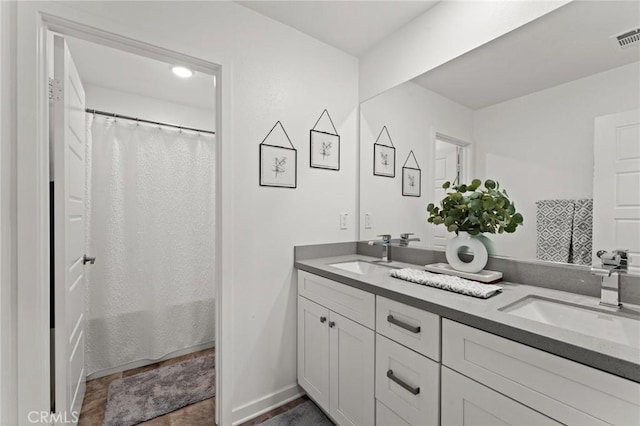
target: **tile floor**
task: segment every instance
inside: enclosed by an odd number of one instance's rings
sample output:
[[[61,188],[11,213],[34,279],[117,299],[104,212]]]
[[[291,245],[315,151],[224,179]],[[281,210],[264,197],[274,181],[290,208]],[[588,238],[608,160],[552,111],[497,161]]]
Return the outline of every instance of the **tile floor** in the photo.
[[[78,426],[102,426],[107,402],[107,395],[109,384],[114,380],[133,375],[186,360],[215,353],[215,349],[207,349],[157,363],[88,381],[84,400],[79,420]],[[215,396],[214,397],[183,408],[140,424],[146,426],[209,426],[214,425]],[[306,395],[248,421],[240,426],[256,426],[282,413],[287,411],[310,399]]]
[[[215,349],[207,349],[202,351],[196,352],[142,367],[88,381],[84,400],[79,420],[78,426],[102,426],[107,402],[107,393],[109,385],[113,380],[129,376],[172,364],[210,354],[215,353]],[[140,424],[150,426],[204,426],[214,425],[215,397],[185,407],[181,409]]]
[[[305,395],[297,399],[279,407],[271,411],[261,415],[241,425],[242,426],[255,426],[261,424],[269,419],[287,411],[310,399]]]

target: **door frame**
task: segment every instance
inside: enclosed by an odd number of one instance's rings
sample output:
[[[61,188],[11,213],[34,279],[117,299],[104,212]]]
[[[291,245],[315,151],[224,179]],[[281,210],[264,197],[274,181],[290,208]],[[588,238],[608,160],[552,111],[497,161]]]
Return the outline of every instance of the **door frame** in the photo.
[[[435,178],[435,171],[433,165],[435,164],[436,144],[437,139],[443,141],[464,149],[461,155],[462,171],[460,175],[460,180],[465,181],[475,174],[473,169],[474,151],[474,145],[473,141],[467,141],[450,136],[447,134],[437,131],[435,127],[431,125],[428,143],[428,157],[427,178],[429,185],[427,185],[426,193],[427,199],[433,199],[434,197],[432,184]],[[434,233],[434,225],[427,225],[427,246],[432,249],[441,250],[431,245]],[[435,203],[440,200],[434,200]]]
[[[216,423],[220,425],[231,424],[232,392],[231,385],[232,361],[231,335],[221,333],[221,329],[231,330],[232,234],[234,227],[232,201],[232,179],[231,62],[222,57],[216,63],[184,54],[123,35],[132,32],[131,28],[120,27],[99,17],[79,14],[52,4],[33,4],[26,2],[18,5],[17,96],[17,208],[17,283],[18,300],[17,313],[17,378],[19,382],[17,400],[18,424],[29,424],[36,414],[50,412],[50,347],[49,324],[50,303],[49,224],[49,160],[48,72],[49,54],[47,47],[47,36],[50,31],[167,62],[182,63],[197,71],[213,74],[216,80],[216,186],[215,252],[216,282],[215,313]],[[70,20],[60,16],[68,12],[75,20]],[[104,29],[82,23],[97,22]]]

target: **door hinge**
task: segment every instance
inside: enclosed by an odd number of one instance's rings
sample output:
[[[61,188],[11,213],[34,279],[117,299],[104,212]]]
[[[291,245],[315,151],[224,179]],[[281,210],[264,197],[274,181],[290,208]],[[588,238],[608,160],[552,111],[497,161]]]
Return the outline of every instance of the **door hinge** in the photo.
[[[48,98],[50,102],[54,101],[55,100],[60,100],[60,98],[62,91],[62,83],[58,80],[52,79],[54,78],[49,78],[48,81]]]

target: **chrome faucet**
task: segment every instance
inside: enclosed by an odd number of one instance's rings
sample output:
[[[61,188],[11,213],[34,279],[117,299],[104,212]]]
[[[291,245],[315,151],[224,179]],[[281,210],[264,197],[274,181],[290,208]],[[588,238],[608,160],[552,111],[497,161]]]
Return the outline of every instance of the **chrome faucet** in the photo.
[[[389,254],[389,248],[392,244],[396,244],[401,247],[407,247],[409,244],[409,242],[416,241],[420,241],[420,238],[415,237],[411,238],[412,233],[402,233],[400,239],[392,239],[390,234],[386,234],[378,235],[382,239],[375,241],[371,241],[367,244],[372,245],[382,245],[383,248],[382,255],[380,262],[384,262],[388,263],[392,261],[391,260]]]
[[[377,236],[382,238],[381,240],[375,241],[369,241],[368,245],[382,245],[383,248],[381,262],[390,263],[389,256],[389,247],[391,244],[391,234],[383,234]]]
[[[400,246],[404,246],[404,247],[408,246],[410,242],[415,241],[420,241],[420,238],[415,237],[411,238],[411,235],[415,235],[412,233],[403,233],[399,236],[401,237],[399,242]]]
[[[628,263],[628,250],[616,250],[611,253],[601,250],[596,253],[601,260],[601,267],[594,266],[590,269],[592,274],[601,277],[601,298],[600,305],[607,307],[618,309],[622,307],[619,296],[620,274],[626,272]]]

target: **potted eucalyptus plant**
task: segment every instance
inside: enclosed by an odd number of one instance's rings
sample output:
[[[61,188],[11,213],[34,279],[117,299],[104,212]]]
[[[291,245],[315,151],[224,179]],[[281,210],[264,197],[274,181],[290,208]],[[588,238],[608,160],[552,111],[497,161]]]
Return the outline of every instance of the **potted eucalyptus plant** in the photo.
[[[486,247],[477,237],[485,233],[514,233],[518,227],[523,225],[523,216],[516,211],[515,205],[509,198],[506,190],[501,189],[498,182],[489,179],[484,182],[484,187],[481,180],[474,178],[470,184],[455,185],[448,181],[443,184],[443,188],[448,191],[438,207],[431,202],[427,207],[429,215],[427,221],[432,224],[445,226],[448,232],[456,232],[456,236],[448,242],[446,250],[447,261],[454,269],[466,272],[479,272],[485,267],[488,260],[488,255]],[[474,259],[470,262],[463,262],[459,256],[459,250],[463,247],[468,247],[474,252]]]

